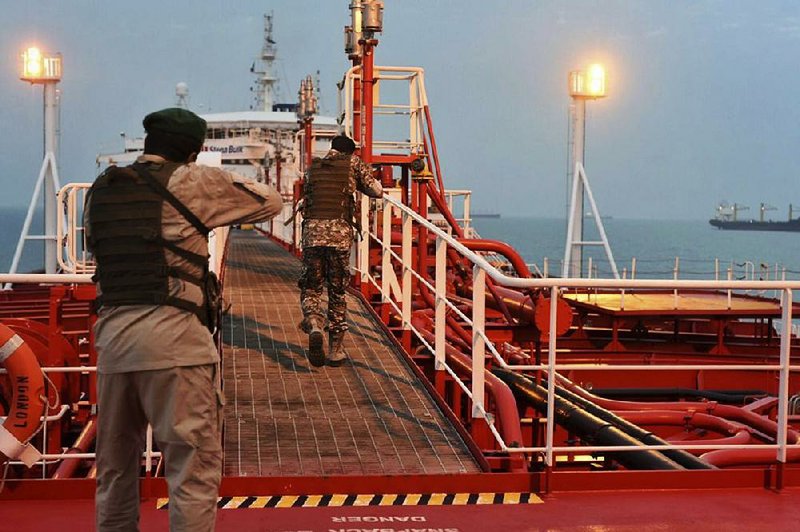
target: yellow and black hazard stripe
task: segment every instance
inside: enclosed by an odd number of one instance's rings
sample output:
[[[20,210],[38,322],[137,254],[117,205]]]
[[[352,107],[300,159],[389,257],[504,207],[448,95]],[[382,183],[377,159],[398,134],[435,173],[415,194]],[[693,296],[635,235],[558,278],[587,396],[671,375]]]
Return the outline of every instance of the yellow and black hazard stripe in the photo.
[[[273,508],[328,507],[367,506],[441,506],[523,504],[538,504],[543,502],[536,494],[527,492],[496,493],[492,492],[480,493],[431,493],[409,494],[336,494],[314,495],[284,495],[233,497],[219,497],[217,503],[218,509]],[[157,499],[157,509],[168,509],[168,498]]]

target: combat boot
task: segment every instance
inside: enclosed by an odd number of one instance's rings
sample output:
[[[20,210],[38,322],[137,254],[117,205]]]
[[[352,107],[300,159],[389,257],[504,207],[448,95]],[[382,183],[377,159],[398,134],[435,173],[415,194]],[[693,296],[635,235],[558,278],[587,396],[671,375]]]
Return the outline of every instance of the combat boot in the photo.
[[[309,332],[308,331],[309,339],[308,359],[312,366],[320,367],[325,365],[325,354],[323,346],[324,340],[322,325],[319,318],[313,318],[313,317],[308,320]]]
[[[348,356],[344,348],[343,343],[346,331],[329,332],[329,352],[326,361],[327,366],[338,367],[344,365],[348,360]]]

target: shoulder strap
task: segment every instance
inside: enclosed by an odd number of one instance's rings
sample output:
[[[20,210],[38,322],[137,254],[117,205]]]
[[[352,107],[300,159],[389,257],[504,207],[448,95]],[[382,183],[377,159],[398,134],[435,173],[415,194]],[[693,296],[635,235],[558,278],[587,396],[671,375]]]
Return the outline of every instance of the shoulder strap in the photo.
[[[204,225],[194,213],[193,213],[164,186],[157,180],[156,180],[145,166],[139,163],[136,163],[131,166],[141,178],[145,180],[149,186],[166,200],[189,222],[202,234],[205,236],[209,235],[210,229]]]

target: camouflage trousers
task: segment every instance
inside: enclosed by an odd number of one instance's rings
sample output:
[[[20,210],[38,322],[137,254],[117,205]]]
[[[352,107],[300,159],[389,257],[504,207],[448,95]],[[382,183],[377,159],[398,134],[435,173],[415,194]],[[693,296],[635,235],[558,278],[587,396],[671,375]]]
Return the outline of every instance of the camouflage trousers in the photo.
[[[328,297],[328,306],[327,310],[328,328],[329,332],[345,332],[348,328],[346,314],[346,288],[350,279],[349,266],[350,249],[342,250],[331,247],[315,246],[306,248],[303,252],[303,264],[302,273],[298,283],[301,293],[301,305],[304,318],[301,328],[308,331],[310,318],[318,318],[321,322],[324,315],[322,307],[323,281],[327,285]]]

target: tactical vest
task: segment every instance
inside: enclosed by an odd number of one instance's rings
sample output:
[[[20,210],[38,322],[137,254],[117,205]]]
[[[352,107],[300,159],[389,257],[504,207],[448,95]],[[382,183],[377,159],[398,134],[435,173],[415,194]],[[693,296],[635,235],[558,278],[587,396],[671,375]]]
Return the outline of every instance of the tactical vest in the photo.
[[[322,159],[316,158],[312,162],[308,177],[307,192],[303,214],[305,219],[320,219],[324,220],[343,219],[352,225],[354,222],[355,206],[352,186],[350,180],[351,163],[350,158],[342,158]]]
[[[97,265],[93,280],[100,285],[101,295],[97,301],[98,306],[151,305],[171,305],[197,314],[201,321],[206,324],[207,318],[204,306],[199,306],[194,302],[169,295],[169,277],[177,278],[203,287],[208,268],[208,256],[193,253],[163,239],[161,235],[163,203],[165,199],[158,191],[159,187],[149,184],[131,167],[111,166],[92,185],[88,218],[90,240],[89,245]],[[166,188],[173,173],[181,164],[168,162],[160,165],[152,164],[146,166],[157,183]],[[167,249],[202,269],[203,273],[200,277],[168,265],[164,254]]]

